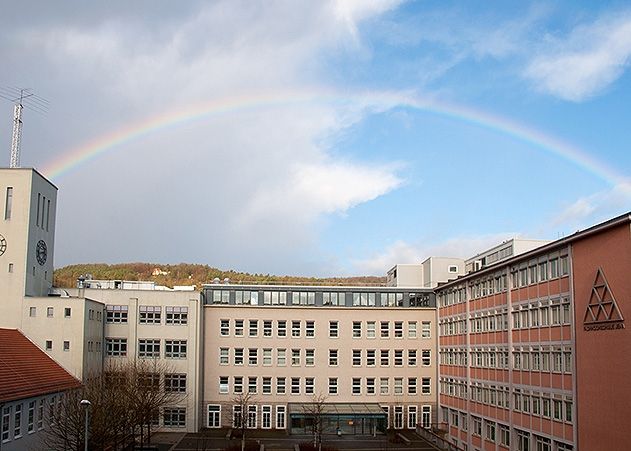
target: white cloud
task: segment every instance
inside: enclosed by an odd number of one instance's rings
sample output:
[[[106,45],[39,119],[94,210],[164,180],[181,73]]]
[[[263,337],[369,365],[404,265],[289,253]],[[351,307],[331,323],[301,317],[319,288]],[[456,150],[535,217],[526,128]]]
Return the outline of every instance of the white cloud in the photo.
[[[578,26],[564,39],[549,37],[543,44],[542,50],[535,55],[527,66],[524,75],[533,82],[538,89],[566,100],[578,102],[597,94],[619,78],[628,66],[631,55],[631,13],[627,12],[621,14],[607,15],[592,23]]]
[[[627,180],[619,183],[609,189],[584,197],[578,199],[564,209],[551,220],[552,227],[557,229],[562,227],[572,232],[577,229],[580,229],[611,217],[628,211],[631,205],[631,180]]]
[[[383,250],[365,259],[354,260],[353,272],[359,274],[385,275],[388,269],[396,264],[415,263],[420,263],[430,256],[464,258],[469,258],[508,239],[516,237],[516,234],[509,232],[475,236],[460,236],[430,245],[418,243],[410,243],[403,241],[397,241]]]

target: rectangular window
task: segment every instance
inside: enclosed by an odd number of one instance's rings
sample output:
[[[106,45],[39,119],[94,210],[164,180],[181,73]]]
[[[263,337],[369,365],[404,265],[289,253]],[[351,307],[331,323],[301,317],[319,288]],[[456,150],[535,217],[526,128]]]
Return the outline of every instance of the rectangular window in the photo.
[[[416,395],[417,393],[417,378],[415,377],[409,377],[408,380],[408,394],[411,395]]]
[[[300,378],[298,377],[292,377],[291,380],[291,394],[294,395],[299,395],[300,393]]]
[[[29,316],[32,317],[36,317],[36,307],[30,307],[29,310]]]
[[[424,395],[429,395],[431,392],[431,378],[422,377],[422,386],[421,393]]]
[[[272,425],[272,406],[268,405],[264,405],[266,406],[262,406],[261,411],[262,415],[261,422],[261,427],[264,429],[271,429]]]
[[[68,351],[70,350],[70,342],[68,341],[63,341],[63,350],[67,352]]]
[[[14,421],[14,439],[18,438],[22,436],[22,406],[21,404],[17,404],[16,406],[15,404]]]
[[[329,366],[337,366],[338,364],[338,350],[336,349],[329,349]]]
[[[380,365],[383,366],[389,366],[389,350],[387,349],[382,349],[380,352]]]
[[[366,350],[366,365],[370,367],[374,367],[376,364],[376,350],[372,349],[368,349],[370,350]]]
[[[284,377],[277,377],[276,382],[276,394],[279,395],[284,395],[286,392],[286,378]]]
[[[186,392],[186,374],[178,374],[167,373],[165,376],[165,392],[173,392],[182,393]]]
[[[243,365],[244,363],[244,352],[243,348],[234,348],[234,357],[233,362],[234,360],[234,365]]]
[[[569,273],[569,265],[568,256],[562,256],[560,258],[561,274],[562,276],[570,274]]]
[[[277,336],[280,337],[286,337],[287,333],[287,324],[286,320],[278,320],[277,325]]]
[[[242,406],[240,405],[233,405],[233,413],[232,424],[233,428],[241,428],[243,416],[242,415]]]
[[[381,377],[380,380],[380,394],[383,395],[388,395],[389,393],[389,378],[387,377]]]
[[[313,349],[306,349],[305,352],[305,366],[314,366],[315,360],[315,350]]]
[[[183,325],[187,324],[188,320],[188,307],[170,306],[165,307],[166,313],[166,324],[171,325]]]
[[[362,353],[361,349],[354,349],[352,352],[352,365],[355,366],[361,366],[361,362],[362,358],[361,353]]]
[[[12,207],[13,191],[13,187],[7,187],[6,191],[5,206],[5,212],[4,219],[7,220],[11,219],[12,213]]]
[[[138,356],[141,358],[160,358],[160,339],[138,339]]]
[[[366,378],[366,394],[369,395],[373,395],[376,393],[376,389],[375,378]]]
[[[36,402],[34,401],[30,401],[28,405],[28,415],[27,428],[27,432],[30,433],[34,432],[35,428],[35,406]]]
[[[272,335],[272,320],[264,320],[263,323],[263,336],[266,337],[271,337]]]
[[[219,361],[220,365],[228,365],[229,363],[229,348],[220,348],[220,354]]]
[[[337,338],[339,333],[338,321],[329,321],[329,337],[332,338]]]
[[[431,322],[427,321],[423,321],[422,324],[421,338],[431,338]]]
[[[422,419],[421,424],[423,428],[430,428],[431,426],[431,406],[429,405],[425,405],[423,406],[422,407]],[[464,429],[466,430],[466,426]]]
[[[336,377],[332,377],[328,378],[328,394],[331,395],[337,395],[338,393],[338,378]]]
[[[397,429],[402,429],[404,425],[403,418],[404,417],[403,410],[403,406],[395,406],[394,409],[394,428]]]
[[[431,350],[427,349],[423,349],[422,352],[422,366],[431,366]]]
[[[234,332],[235,336],[243,336],[244,334],[244,320],[240,319],[235,319],[235,321]]]
[[[221,405],[208,405],[208,422],[207,427],[212,428],[221,428]]]
[[[411,429],[415,429],[417,425],[417,406],[408,406],[408,428]]]
[[[286,349],[277,349],[277,365],[280,366],[285,366],[286,364]]]
[[[366,326],[366,337],[371,339],[376,337],[376,322],[374,321],[367,321]]]
[[[229,336],[230,326],[230,320],[228,319],[221,319],[220,322],[220,335],[223,336]]]
[[[164,408],[163,417],[164,425],[165,427],[182,428],[186,427],[186,408]]]
[[[71,308],[67,307],[65,308],[64,309],[64,317],[67,318],[71,317]]]
[[[106,351],[108,356],[117,357],[123,357],[127,355],[127,338],[106,338]]]
[[[52,307],[47,307],[47,317],[54,317],[54,308]]]
[[[399,321],[395,321],[394,324],[394,337],[397,338],[403,338],[403,322]]]
[[[271,394],[272,392],[272,378],[270,377],[263,377],[262,380],[262,393],[265,394]]]
[[[361,323],[360,321],[354,321],[352,324],[352,337],[355,338],[361,338],[362,334],[362,330]]]
[[[249,336],[252,337],[256,337],[258,334],[258,320],[249,320]]]
[[[105,318],[108,323],[118,323],[123,324],[127,322],[127,315],[129,307],[125,305],[109,305],[105,307]]]
[[[230,393],[229,392],[229,377],[227,376],[220,376],[219,379],[219,393],[224,394]]]
[[[315,337],[315,322],[313,321],[306,321],[305,328],[305,335],[307,338],[311,338]]]
[[[165,340],[165,358],[183,359],[187,357],[187,340]]]
[[[286,425],[286,406],[276,406],[276,428],[279,429],[285,429]]]
[[[297,338],[299,338],[301,334],[301,321],[297,320],[291,322],[292,328],[291,327],[292,337]]]
[[[361,395],[361,378],[352,378],[352,394],[355,395]]]
[[[233,379],[233,391],[235,394],[239,394],[243,393],[243,377],[241,376],[234,376]]]
[[[403,366],[403,350],[395,350],[394,353],[394,366]]]
[[[255,376],[252,376],[248,377],[248,393],[255,394],[257,393],[258,385],[257,377]]]
[[[380,324],[380,334],[381,338],[388,338],[389,336],[389,322],[387,321],[381,321]]]
[[[413,339],[417,338],[417,322],[415,321],[409,321],[408,324],[408,338]]]
[[[286,292],[268,291],[263,292],[264,298],[264,305],[286,305],[287,294]]]
[[[292,305],[315,305],[315,292],[292,292]]]
[[[258,348],[249,348],[248,353],[248,365],[253,366],[258,365]]]
[[[139,306],[139,324],[161,324],[161,306]]]
[[[495,442],[496,438],[496,423],[494,422],[485,420],[485,436],[486,440],[490,441]]]
[[[314,378],[312,377],[306,377],[305,380],[305,389],[304,393],[307,394],[314,394],[314,389],[315,385]]]
[[[272,349],[270,348],[264,348],[263,351],[263,365],[266,366],[271,366],[272,364]]]
[[[300,349],[292,349],[291,361],[291,365],[294,366],[300,366]]]
[[[229,302],[230,292],[227,290],[213,290],[212,294],[213,294],[212,298],[213,298],[212,302],[215,304],[228,304]]]
[[[403,393],[403,378],[399,377],[395,377],[394,380],[394,394],[397,395],[402,395]]]
[[[408,366],[416,366],[417,364],[417,350],[415,349],[408,349]]]
[[[12,406],[4,406],[2,412],[2,422],[1,439],[3,443],[8,442],[10,437],[10,421],[12,410]]]
[[[481,418],[473,416],[472,418],[473,422],[473,434],[476,435],[481,436],[482,434],[482,422]]]
[[[499,425],[500,435],[500,444],[506,447],[510,447],[510,428],[507,426],[503,425]]]

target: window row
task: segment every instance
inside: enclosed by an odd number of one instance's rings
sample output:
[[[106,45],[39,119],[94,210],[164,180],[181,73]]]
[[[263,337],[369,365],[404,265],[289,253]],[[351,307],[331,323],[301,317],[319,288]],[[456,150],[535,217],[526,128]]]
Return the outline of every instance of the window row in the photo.
[[[512,313],[513,329],[523,329],[547,326],[554,326],[571,324],[571,312],[569,299],[567,297],[560,299],[553,299],[550,305],[527,304],[519,307],[514,307]]]
[[[219,329],[220,335],[226,337],[231,335],[231,323],[233,327],[232,335],[238,337],[245,336],[247,326],[247,336],[252,337],[258,337],[261,330],[261,336],[270,338],[274,336],[274,322],[275,324],[275,336],[280,338],[287,337],[289,333],[292,338],[299,338],[303,336],[307,338],[315,338],[315,321],[311,320],[301,321],[303,320],[267,320],[249,319],[251,320],[236,319],[232,320],[228,319],[220,319]]]
[[[275,406],[275,416],[273,416],[274,406],[270,405],[263,405],[259,406],[254,404],[250,405],[244,403],[242,404],[232,405],[232,416],[229,422],[222,420],[222,406],[225,410],[226,407],[219,404],[209,404],[207,407],[207,428],[218,428],[225,427],[229,425],[234,428],[240,428],[245,425],[248,428],[254,429],[258,428],[265,429],[270,429],[273,427],[277,429],[286,429],[287,408],[283,405],[279,405]],[[244,408],[247,413],[244,418],[243,412]],[[260,421],[258,416],[260,410]]]
[[[48,351],[52,351],[54,347],[54,345],[53,340],[46,340],[45,343],[45,350]],[[68,352],[70,351],[70,345],[71,345],[70,341],[66,340],[64,340],[62,344],[63,347],[63,351]]]
[[[241,394],[245,393],[269,395],[273,394],[280,395],[290,394],[295,395],[312,395],[316,393],[316,377],[308,377],[234,376],[219,376],[218,383],[218,393],[223,394]],[[391,394],[398,395],[415,395],[419,394],[426,395],[431,395],[431,377],[425,377],[420,378],[414,377],[396,377],[392,378],[386,377],[364,377],[355,377],[348,379],[350,383],[346,388],[346,392],[355,395],[387,395]],[[327,391],[329,395],[337,395],[343,392],[339,377],[328,377],[327,382]],[[232,390],[229,386],[232,381]]]
[[[53,396],[47,400],[42,398],[22,403],[18,403],[2,406],[2,414],[0,436],[1,442],[5,443],[22,438],[24,435],[31,434],[45,427],[46,413],[48,413],[48,418],[51,423],[61,406],[61,398],[58,402],[56,396]]]
[[[512,352],[513,358],[513,365],[511,369],[571,374],[573,370],[573,360],[571,350],[546,350],[533,349],[531,350],[516,350]],[[504,369],[509,369],[509,354],[507,349],[495,349],[483,350],[477,349],[470,352],[470,363],[467,358],[467,352],[462,349],[451,349],[440,351],[440,364],[445,365],[468,366],[475,368]]]
[[[540,262],[534,261],[520,267],[515,267],[511,268],[511,279],[513,288],[521,287],[551,280],[568,275],[569,273],[569,263],[568,256],[567,255],[556,258],[554,258]]]
[[[188,306],[167,306],[164,308],[165,318],[164,323],[168,325],[184,325],[188,323]],[[138,307],[138,324],[162,324],[162,306],[150,306],[142,305]],[[125,305],[106,305],[106,323],[128,323],[129,306]]]
[[[162,352],[161,339],[139,339],[137,353],[138,357],[143,358],[160,358]],[[187,340],[176,340],[164,339],[164,358],[181,359],[187,358]],[[122,357],[127,356],[128,348],[126,338],[106,338],[105,342],[107,355],[113,357]]]
[[[511,448],[511,442],[513,442],[514,449],[521,451],[528,451],[532,450],[543,451],[570,451],[574,449],[572,445],[535,434],[515,428],[511,430],[510,426],[488,419],[473,415],[469,415],[465,412],[442,407],[442,421],[449,426],[466,432],[471,428],[472,435],[483,438],[489,442],[497,443],[507,448]]]

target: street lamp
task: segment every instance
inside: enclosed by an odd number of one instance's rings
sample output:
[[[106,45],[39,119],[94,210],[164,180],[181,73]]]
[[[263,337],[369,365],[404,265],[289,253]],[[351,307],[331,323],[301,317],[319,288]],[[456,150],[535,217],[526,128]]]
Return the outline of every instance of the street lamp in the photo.
[[[89,409],[91,406],[91,402],[88,400],[84,399],[80,401],[80,405],[85,408],[85,428],[84,433],[85,431],[84,442],[84,451],[88,451],[88,435],[89,413]]]

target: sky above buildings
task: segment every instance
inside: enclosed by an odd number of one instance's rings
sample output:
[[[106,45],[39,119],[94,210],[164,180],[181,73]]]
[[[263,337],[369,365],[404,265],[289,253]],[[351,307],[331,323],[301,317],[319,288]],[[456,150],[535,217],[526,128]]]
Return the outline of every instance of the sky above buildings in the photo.
[[[304,275],[384,274],[392,264],[420,261],[430,255],[467,257],[509,237],[556,239],[631,209],[631,71],[631,6],[626,2],[590,2],[302,1],[261,1],[173,2],[169,1],[51,2],[2,0],[0,19],[0,89],[27,87],[50,102],[47,113],[24,111],[22,166],[35,167],[59,187],[55,264],[144,261],[167,263],[191,262],[251,272]],[[0,98],[0,166],[8,166],[13,111],[11,103]]]

